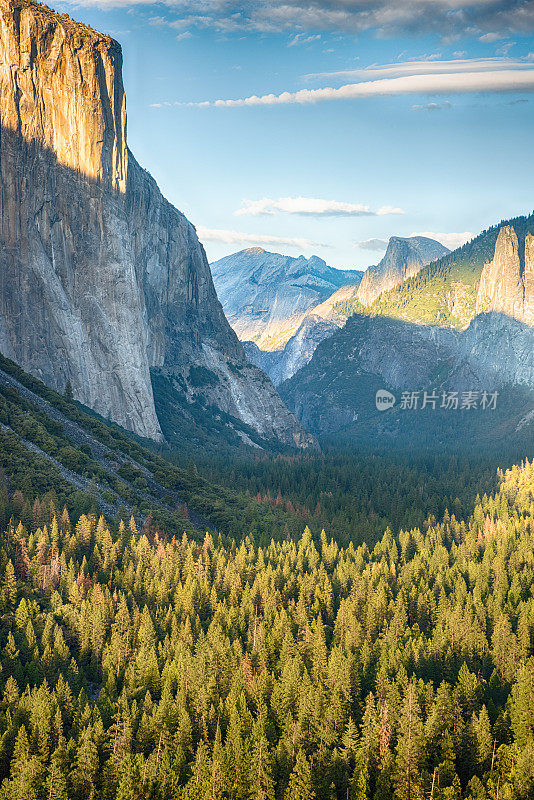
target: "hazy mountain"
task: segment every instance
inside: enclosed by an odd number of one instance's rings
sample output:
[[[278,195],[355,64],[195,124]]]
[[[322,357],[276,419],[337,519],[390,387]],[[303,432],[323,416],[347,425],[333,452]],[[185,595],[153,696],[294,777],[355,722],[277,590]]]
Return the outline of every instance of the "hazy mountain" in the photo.
[[[364,306],[369,306],[383,292],[393,288],[419,272],[423,266],[442,257],[449,252],[448,248],[435,240],[419,236],[409,238],[391,237],[388,243],[386,252],[379,264],[371,267],[365,272],[356,294],[357,300]]]
[[[247,355],[252,362],[264,369],[276,385],[289,378],[310,360],[317,345],[344,325],[350,315],[363,307],[382,291],[404,280],[404,276],[415,273],[431,260],[449,251],[438,242],[422,237],[414,237],[407,239],[391,237],[386,253],[380,264],[368,268],[359,284],[349,284],[338,289],[321,303],[312,307],[301,320],[296,330],[282,350],[272,354],[266,354],[264,350],[246,346]]]
[[[289,340],[283,350],[271,351],[261,349],[253,342],[244,342],[245,352],[250,361],[267,373],[276,386],[292,376],[303,366],[309,362],[318,344],[333,334],[340,327],[336,323],[315,315],[310,311],[304,318],[296,332]]]
[[[434,446],[451,444],[472,447],[474,443],[525,441],[526,436],[534,445],[534,329],[512,318],[494,312],[477,316],[466,331],[416,325],[380,316],[353,315],[344,328],[318,346],[309,364],[280,386],[280,392],[288,405],[310,430],[321,436],[333,436],[374,447]],[[484,392],[500,392],[496,410],[441,410],[443,392],[457,392],[461,405],[463,392],[475,392],[479,405]],[[384,389],[393,392],[397,405],[385,412],[376,411],[376,392]],[[403,392],[417,392],[418,410],[400,410]],[[437,407],[421,409],[425,390],[437,396]]]
[[[534,298],[534,239],[529,233],[517,235],[513,228],[504,225],[496,236],[493,258],[483,267],[479,290],[479,306],[489,313],[479,313],[464,331],[444,326],[416,324],[382,315],[354,314],[342,329],[318,346],[310,362],[280,387],[281,395],[303,423],[319,435],[339,433],[350,439],[398,443],[459,441],[470,432],[488,440],[530,436],[534,446],[534,328],[531,323]],[[400,410],[398,405],[384,413],[376,410],[375,395],[379,389],[388,389],[400,400],[403,392],[419,392],[418,401],[422,402],[424,390],[437,391],[439,398],[438,409]],[[473,392],[481,399],[483,392],[498,391],[501,397],[496,413],[472,409],[440,410],[442,392]]]
[[[363,273],[358,271],[333,269],[317,256],[294,258],[256,248],[249,248],[210,264],[217,293],[227,318],[240,339],[253,341],[264,350],[280,350],[297,330],[307,311],[325,300],[340,287],[349,284],[358,285]]]
[[[311,440],[285,408],[270,382],[245,359],[243,349],[225,318],[215,291],[206,257],[192,224],[162,196],[154,180],[138,165],[127,146],[121,48],[115,40],[28,0],[0,0],[0,169],[2,190],[0,194],[0,349],[30,372],[61,392],[69,381],[76,399],[144,437],[162,438],[151,381],[165,384],[164,400],[157,399],[160,415],[180,414],[188,421],[188,406],[211,408],[254,429],[260,437],[303,446]],[[205,425],[213,414],[204,410]]]

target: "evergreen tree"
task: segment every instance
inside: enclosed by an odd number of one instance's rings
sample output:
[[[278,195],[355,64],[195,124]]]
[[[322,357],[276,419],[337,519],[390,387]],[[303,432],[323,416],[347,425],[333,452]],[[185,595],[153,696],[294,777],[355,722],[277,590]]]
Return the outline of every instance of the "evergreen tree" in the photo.
[[[295,765],[291,773],[288,785],[284,794],[284,800],[314,800],[315,794],[312,788],[311,769],[309,762],[303,750],[301,748],[297,754]]]
[[[415,687],[412,681],[407,688],[401,713],[399,724],[398,741],[396,751],[396,764],[397,768],[395,784],[396,796],[399,800],[420,800],[422,793],[420,768],[423,755],[424,741],[420,710]]]
[[[14,567],[12,561],[9,560],[5,568],[3,587],[4,595],[6,604],[11,607],[15,605],[17,594],[17,587]]]

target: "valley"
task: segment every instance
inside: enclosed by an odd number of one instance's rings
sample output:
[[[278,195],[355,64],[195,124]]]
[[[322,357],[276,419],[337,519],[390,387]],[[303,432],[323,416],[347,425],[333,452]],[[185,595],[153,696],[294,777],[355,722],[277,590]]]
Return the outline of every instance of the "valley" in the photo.
[[[471,7],[431,11],[442,27],[439,40],[409,8],[388,3],[373,10],[336,0],[303,8],[273,3],[76,4],[77,21],[34,0],[0,0],[0,800],[531,800],[534,796],[534,215],[519,216],[512,166],[500,169],[502,137],[492,163],[501,219],[482,229],[495,204],[475,208],[494,121],[473,146],[439,152],[440,125],[452,142],[468,140],[470,114],[493,114],[498,136],[509,118],[529,112],[527,98],[500,99],[530,79],[531,57],[514,57],[523,40],[501,43],[502,8],[486,31]],[[462,100],[404,104],[415,83],[445,93],[460,78]],[[436,53],[414,60],[406,54],[418,25]],[[512,84],[498,83],[499,105],[491,106],[483,84],[513,69]],[[447,180],[466,153],[471,159],[452,192]],[[476,63],[457,49],[467,37],[476,38]],[[364,55],[393,47],[389,55],[364,67]],[[136,162],[129,140],[159,181]],[[125,83],[128,90],[132,136],[128,140]],[[288,78],[297,92],[271,90]],[[387,28],[400,13],[407,27]],[[462,31],[444,34],[461,17]]]

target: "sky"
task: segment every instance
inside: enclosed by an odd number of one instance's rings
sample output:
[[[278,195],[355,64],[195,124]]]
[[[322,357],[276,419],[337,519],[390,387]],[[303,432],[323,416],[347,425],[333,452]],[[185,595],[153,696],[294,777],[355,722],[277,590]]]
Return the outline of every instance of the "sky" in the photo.
[[[123,46],[129,146],[140,163],[153,175],[166,197],[194,223],[211,261],[252,245],[294,256],[315,254],[337,268],[363,268],[381,259],[389,236],[429,235],[454,248],[492,224],[534,209],[534,0],[206,0],[89,0],[73,3],[48,1],[54,8],[115,37]]]

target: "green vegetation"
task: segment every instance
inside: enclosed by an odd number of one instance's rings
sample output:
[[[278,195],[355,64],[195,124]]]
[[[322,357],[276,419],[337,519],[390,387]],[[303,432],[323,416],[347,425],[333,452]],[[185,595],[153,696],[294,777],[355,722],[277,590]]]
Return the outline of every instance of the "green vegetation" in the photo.
[[[513,457],[506,458],[501,450],[498,456],[456,455],[423,456],[396,454],[381,455],[357,453],[352,449],[332,448],[319,455],[263,456],[239,460],[198,460],[199,468],[211,482],[237,489],[253,497],[266,508],[277,507],[299,514],[304,523],[309,525],[314,535],[323,530],[341,546],[366,544],[373,547],[388,526],[396,533],[401,529],[422,528],[427,517],[441,518],[447,509],[458,518],[468,517],[472,513],[475,496],[493,493],[497,488],[497,469],[499,465],[513,464]]]
[[[525,462],[502,473],[490,456],[360,456],[334,449],[322,454],[256,454],[254,458],[215,461],[209,447],[194,463],[186,450],[157,452],[27,375],[6,359],[0,360],[0,800],[424,800],[530,800],[534,792],[534,464]]]
[[[416,275],[408,279],[400,286],[382,294],[368,310],[372,314],[380,314],[418,323],[446,325],[457,328],[465,328],[474,315],[477,284],[484,264],[492,259],[499,230],[504,225],[512,225],[521,239],[527,232],[534,233],[534,214],[508,220],[504,220],[484,231],[472,240],[446,256],[428,265]],[[346,313],[355,313],[363,309],[359,303],[349,301],[342,310]]]
[[[200,452],[216,456],[222,450],[233,456],[249,451],[251,441],[261,447],[276,451],[286,449],[278,442],[263,440],[253,428],[240,420],[209,404],[200,396],[194,399],[188,397],[185,382],[178,376],[172,376],[153,368],[151,375],[156,410],[164,436],[172,447],[189,456],[195,456]],[[215,385],[217,378],[215,374],[203,367],[190,367],[191,384],[197,386]],[[240,368],[229,361],[229,370],[239,375]]]
[[[355,289],[353,296],[347,299],[333,304],[332,309],[339,317],[347,318],[355,313],[365,313],[365,307],[357,300],[356,295],[357,289]]]
[[[149,517],[156,527],[186,530],[189,535],[200,536],[209,528],[217,529],[228,536],[241,539],[244,532],[269,538],[279,535],[298,535],[302,528],[302,516],[279,507],[267,508],[246,493],[211,483],[186,465],[173,464],[162,456],[170,453],[164,447],[156,454],[154,444],[137,440],[113,424],[105,422],[78,404],[69,401],[20,369],[16,364],[0,356],[0,423],[7,427],[0,429],[0,485],[12,486],[22,491],[25,503],[31,507],[34,497],[53,492],[59,507],[65,506],[74,518],[91,511],[96,514],[103,510],[114,518],[125,510],[139,521]],[[14,378],[35,394],[29,399],[2,381],[2,372]],[[43,451],[38,453],[27,450],[33,445]]]
[[[189,367],[189,378],[192,386],[198,387],[205,386],[215,386],[219,381],[218,376],[204,366],[193,365]]]
[[[208,535],[198,543],[169,528],[166,535],[122,521],[115,525],[85,514],[72,526],[66,510],[60,515],[51,502],[35,502],[29,518],[19,509],[5,529],[0,550],[1,606],[0,799],[5,800],[84,799],[257,800],[423,800],[528,800],[534,793],[534,464],[525,463],[501,474],[497,492],[476,500],[473,513],[461,521],[452,512],[395,535],[388,528],[375,546],[343,547],[323,534],[315,538],[307,527],[299,540],[257,545],[247,536],[239,545]]]

